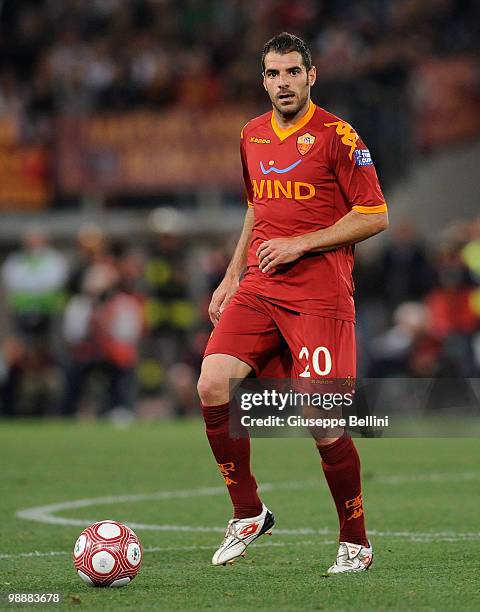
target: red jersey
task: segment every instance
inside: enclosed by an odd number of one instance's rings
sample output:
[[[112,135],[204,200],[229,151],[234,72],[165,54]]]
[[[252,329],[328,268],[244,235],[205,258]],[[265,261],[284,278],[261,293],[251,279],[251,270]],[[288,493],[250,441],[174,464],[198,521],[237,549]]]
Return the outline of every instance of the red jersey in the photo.
[[[279,128],[272,111],[250,121],[242,131],[241,154],[248,204],[254,208],[254,226],[248,254],[247,270],[241,284],[242,290],[258,295],[294,311],[345,320],[354,320],[353,283],[352,278],[354,246],[347,246],[323,253],[309,253],[292,263],[280,266],[272,273],[260,273],[256,252],[261,242],[274,238],[300,235],[331,226],[352,209],[362,213],[386,212],[387,208],[368,149],[350,125],[311,102],[308,111],[297,124],[287,129]]]

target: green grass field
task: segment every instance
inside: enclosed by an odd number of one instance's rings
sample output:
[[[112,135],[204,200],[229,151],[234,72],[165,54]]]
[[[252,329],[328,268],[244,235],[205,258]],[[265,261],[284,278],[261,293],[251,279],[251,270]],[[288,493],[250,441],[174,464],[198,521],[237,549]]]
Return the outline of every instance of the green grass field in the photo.
[[[141,423],[123,431],[106,424],[30,422],[0,423],[1,494],[0,499],[0,591],[3,595],[2,609],[12,607],[5,603],[5,592],[61,592],[64,598],[61,609],[124,610],[394,610],[480,610],[479,518],[480,506],[479,439],[358,440],[363,463],[367,518],[376,555],[371,572],[326,578],[324,573],[336,554],[337,519],[312,442],[307,439],[254,439],[254,469],[260,483],[265,483],[264,498],[278,519],[273,538],[265,537],[249,548],[247,558],[230,567],[211,567],[210,557],[221,540],[230,509],[223,482],[211,457],[200,421]],[[136,529],[145,550],[143,568],[133,583],[124,589],[92,589],[83,584],[74,572],[70,553],[83,524],[106,518],[139,525]],[[77,504],[43,512],[44,518],[62,518],[66,524],[44,523],[17,517],[18,510],[85,499],[82,508]]]

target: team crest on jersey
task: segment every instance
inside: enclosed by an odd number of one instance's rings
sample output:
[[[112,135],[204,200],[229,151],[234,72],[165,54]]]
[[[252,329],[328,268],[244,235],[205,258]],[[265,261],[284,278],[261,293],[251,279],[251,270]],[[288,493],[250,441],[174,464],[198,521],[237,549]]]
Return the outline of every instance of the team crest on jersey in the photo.
[[[305,155],[312,147],[315,142],[316,137],[311,134],[307,132],[297,138],[297,149],[301,155]]]

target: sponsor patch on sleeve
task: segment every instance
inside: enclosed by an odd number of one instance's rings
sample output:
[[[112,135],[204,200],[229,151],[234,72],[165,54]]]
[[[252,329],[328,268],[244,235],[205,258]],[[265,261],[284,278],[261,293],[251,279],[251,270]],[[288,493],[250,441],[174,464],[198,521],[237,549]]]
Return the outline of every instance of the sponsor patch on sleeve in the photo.
[[[358,149],[354,151],[354,155],[355,165],[359,166],[363,166],[372,165],[373,163],[369,149]]]

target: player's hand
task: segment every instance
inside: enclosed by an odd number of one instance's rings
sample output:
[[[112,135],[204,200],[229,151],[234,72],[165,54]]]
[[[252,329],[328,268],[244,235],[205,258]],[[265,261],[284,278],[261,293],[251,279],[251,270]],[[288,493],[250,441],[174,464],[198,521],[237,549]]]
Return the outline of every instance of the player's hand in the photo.
[[[213,294],[208,310],[209,317],[215,327],[218,322],[222,313],[236,292],[239,286],[239,278],[235,277],[225,276],[225,277]]]
[[[278,266],[278,265],[285,264],[295,261],[306,252],[303,236],[297,236],[299,237],[278,238],[273,239],[263,242],[257,250],[256,254],[259,259],[259,267],[261,272],[266,273]]]

